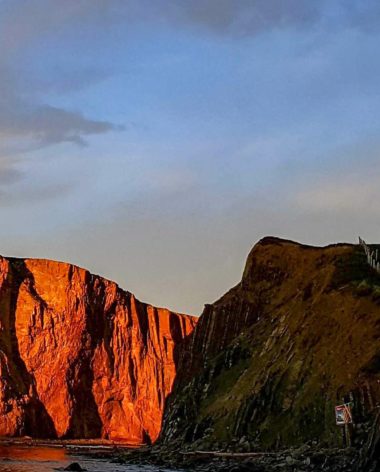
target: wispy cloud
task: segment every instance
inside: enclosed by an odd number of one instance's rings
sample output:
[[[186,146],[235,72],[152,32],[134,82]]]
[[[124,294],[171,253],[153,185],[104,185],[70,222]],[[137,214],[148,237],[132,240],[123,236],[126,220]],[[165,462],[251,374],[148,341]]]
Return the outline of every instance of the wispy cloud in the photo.
[[[349,2],[311,2],[307,0],[183,0],[176,2],[160,0],[68,0],[64,2],[13,0],[6,0],[0,3],[0,42],[3,46],[0,61],[0,86],[2,90],[0,101],[0,135],[2,139],[1,149],[9,148],[13,138],[26,141],[32,148],[66,142],[83,145],[90,136],[120,129],[108,120],[89,117],[79,111],[66,109],[43,100],[43,89],[59,92],[84,88],[94,81],[107,77],[107,72],[86,66],[80,70],[62,71],[54,76],[54,81],[42,76],[40,81],[34,77],[27,77],[22,67],[22,62],[35,43],[48,40],[52,35],[68,34],[72,31],[79,42],[82,33],[94,39],[97,33],[118,24],[127,27],[141,23],[154,21],[156,25],[169,24],[175,28],[201,28],[217,34],[252,35],[271,30],[317,24],[323,17],[334,16],[338,10],[340,22],[367,30],[380,20],[380,7],[378,2],[371,0],[364,2],[353,0]]]
[[[20,205],[24,205],[27,201],[29,205],[40,204],[43,202],[50,202],[55,199],[57,199],[69,194],[74,189],[74,184],[62,183],[49,184],[49,183],[36,186],[23,186],[16,192],[11,191],[5,186],[1,186],[1,176],[0,179],[0,207],[4,207],[11,208]]]
[[[0,187],[13,184],[18,181],[22,178],[23,173],[15,167],[15,161],[8,158],[0,158]]]
[[[69,76],[62,73],[62,79],[57,73],[54,82],[49,82],[43,76],[40,81],[35,77],[30,77],[23,63],[30,53],[30,48],[38,41],[45,40],[52,34],[56,34],[73,21],[80,21],[81,15],[90,16],[96,12],[100,14],[101,2],[98,2],[94,11],[88,1],[69,1],[56,4],[43,0],[34,2],[20,1],[3,1],[0,5],[0,42],[2,46],[2,53],[0,59],[0,87],[2,91],[0,98],[0,154],[7,157],[7,166],[0,170],[2,182],[12,183],[20,177],[21,172],[15,168],[16,162],[11,163],[9,159],[35,149],[66,142],[84,146],[90,136],[122,129],[109,121],[85,116],[81,111],[67,109],[50,103],[42,97],[47,90],[65,91],[86,87],[96,76],[99,80],[103,75],[100,70],[96,75],[93,70],[73,71]]]
[[[201,26],[217,33],[229,33],[241,35],[253,35],[263,31],[275,28],[285,28],[291,26],[298,26],[312,23],[319,18],[321,9],[317,2],[311,2],[303,0],[242,0],[238,1],[230,0],[205,0],[201,2],[195,1],[183,1],[177,2],[175,12],[170,12],[169,3],[165,1],[168,15],[174,20],[186,22],[191,25]]]
[[[0,135],[3,139],[7,140],[16,138],[21,139],[29,139],[35,144],[42,146],[64,142],[71,142],[81,145],[85,144],[85,137],[93,134],[97,134],[117,129],[117,127],[111,123],[104,121],[93,120],[85,117],[79,112],[73,112],[56,107],[37,103],[22,101],[16,95],[0,98]]]

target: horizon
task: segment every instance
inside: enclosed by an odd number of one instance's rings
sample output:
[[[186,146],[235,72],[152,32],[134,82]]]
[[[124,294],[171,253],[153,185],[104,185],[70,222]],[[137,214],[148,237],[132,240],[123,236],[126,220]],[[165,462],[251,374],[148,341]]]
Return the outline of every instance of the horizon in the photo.
[[[0,5],[0,40],[4,47],[0,63],[0,169],[1,253],[14,257],[67,261],[115,282],[141,300],[182,313],[200,314],[204,305],[213,302],[240,280],[247,255],[255,243],[267,234],[318,246],[341,240],[354,245],[360,232],[369,241],[379,240],[380,159],[378,78],[379,74],[380,4],[374,0],[324,1],[313,4],[306,0],[196,0],[172,2],[165,0],[68,0],[59,3],[46,0],[1,0]]]

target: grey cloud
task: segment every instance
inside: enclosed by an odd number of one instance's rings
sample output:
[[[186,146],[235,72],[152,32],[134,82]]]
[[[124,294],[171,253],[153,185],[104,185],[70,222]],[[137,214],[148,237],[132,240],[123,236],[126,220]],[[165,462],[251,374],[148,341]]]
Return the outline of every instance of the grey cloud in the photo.
[[[7,8],[3,9],[7,17],[7,23],[0,33],[1,42],[10,52],[26,42],[47,34],[61,32],[67,27],[72,29],[81,26],[83,32],[88,27],[96,27],[98,31],[104,31],[118,23],[124,25],[148,22],[158,28],[166,22],[178,28],[185,26],[192,28],[201,28],[218,34],[247,35],[254,35],[261,32],[292,27],[306,27],[317,23],[326,16],[334,19],[334,27],[338,27],[340,22],[367,30],[380,22],[380,7],[377,0],[369,0],[365,2],[361,0],[320,0],[316,1],[304,0],[178,0],[174,2],[170,0],[65,0],[65,2],[52,2],[48,0],[37,0],[30,2],[23,0],[4,1]],[[0,6],[0,16],[2,11]]]
[[[102,133],[118,128],[107,121],[98,121],[85,118],[80,112],[73,112],[47,105],[42,105],[26,103],[13,96],[8,98],[8,100],[0,100],[0,133],[5,139],[14,138],[30,138],[36,143],[40,145],[45,145],[63,142],[71,142],[79,144],[85,144],[85,136]]]
[[[178,19],[207,28],[215,32],[221,33],[225,32],[242,35],[251,35],[265,30],[309,24],[317,20],[321,13],[322,2],[318,3],[302,0],[230,0],[203,0],[202,2],[194,1],[181,1],[177,3],[176,15]]]
[[[23,173],[15,167],[15,162],[11,161],[8,159],[0,159],[0,186],[4,186],[16,183],[23,177]]]
[[[336,30],[340,28],[352,27],[364,31],[375,31],[380,24],[380,3],[376,0],[321,0],[315,1],[303,0],[180,0],[173,2],[166,0],[157,0],[153,4],[151,0],[147,0],[140,3],[153,7],[156,15],[160,17],[165,17],[175,24],[185,24],[191,27],[199,27],[218,34],[229,34],[235,36],[252,36],[260,33],[278,29],[310,27],[322,22],[327,28]]]
[[[50,106],[37,106],[27,118],[23,124],[26,125],[24,131],[32,133],[42,143],[50,144],[62,142],[70,142],[82,145],[86,144],[84,136],[103,133],[109,131],[119,129],[114,125],[105,121],[98,121],[85,118],[82,114],[65,110]]]
[[[63,2],[53,2],[49,0],[38,0],[31,2],[27,0],[7,0],[0,3],[0,16],[4,18],[0,34],[2,49],[2,63],[13,53],[31,42],[37,37],[41,37],[52,32],[56,34],[61,32],[62,28],[69,24],[82,20],[91,19],[94,15],[101,13],[101,7],[105,2],[101,0],[66,0]]]
[[[88,119],[78,112],[73,112],[50,106],[24,102],[15,95],[11,94],[7,97],[0,98],[0,203],[1,207],[19,204],[32,203],[36,201],[47,200],[69,193],[73,186],[62,185],[58,182],[51,188],[40,188],[35,182],[29,190],[24,188],[25,171],[23,169],[23,163],[26,159],[25,153],[48,146],[64,142],[69,142],[82,146],[86,144],[86,138],[92,135],[119,129],[114,125],[107,122]]]
[[[84,88],[95,81],[105,79],[107,73],[86,68],[66,74],[62,71],[56,74],[56,79],[29,80],[22,73],[16,76],[14,67],[21,69],[23,55],[34,41],[45,39],[50,35],[71,34],[75,37],[78,32],[94,37],[98,34],[107,35],[108,29],[120,24],[124,27],[130,24],[149,22],[156,28],[169,23],[174,28],[200,29],[216,34],[253,35],[274,29],[312,25],[321,20],[332,5],[345,14],[346,23],[362,29],[371,28],[380,18],[380,8],[374,0],[363,2],[359,0],[329,2],[325,0],[314,2],[303,0],[180,0],[174,2],[166,0],[66,0],[62,3],[49,0],[8,0],[0,2],[0,42],[2,49],[0,60],[0,85],[2,92],[0,99],[0,135],[2,139],[0,150],[3,154],[6,146],[10,156],[10,140],[27,140],[30,149],[65,142],[83,145],[89,136],[121,129],[108,121],[91,119],[78,112],[55,107],[40,100],[45,88],[58,93]]]
[[[85,116],[79,111],[73,111],[53,106],[48,103],[43,103],[40,96],[47,91],[64,92],[70,90],[77,90],[105,77],[102,72],[90,69],[74,72],[67,75],[57,73],[55,79],[38,81],[28,77],[23,69],[23,58],[35,40],[40,40],[48,34],[58,34],[63,31],[67,25],[80,24],[81,19],[91,19],[100,16],[105,3],[98,0],[94,2],[95,9],[88,0],[69,0],[59,3],[43,0],[33,2],[19,0],[0,2],[0,42],[2,46],[2,53],[0,57],[0,85],[2,92],[0,98],[0,153],[10,156],[40,147],[66,142],[84,145],[88,136],[123,129],[105,120],[97,120]]]
[[[18,181],[22,178],[23,174],[20,170],[10,167],[3,169],[0,170],[0,185],[8,185]]]
[[[62,197],[62,196],[67,195],[73,190],[75,184],[69,183],[54,183],[56,184],[40,185],[27,188],[23,187],[18,188],[15,190],[3,187],[2,185],[0,192],[0,207],[11,207],[28,204],[29,205]],[[1,183],[1,177],[0,179],[0,185]]]

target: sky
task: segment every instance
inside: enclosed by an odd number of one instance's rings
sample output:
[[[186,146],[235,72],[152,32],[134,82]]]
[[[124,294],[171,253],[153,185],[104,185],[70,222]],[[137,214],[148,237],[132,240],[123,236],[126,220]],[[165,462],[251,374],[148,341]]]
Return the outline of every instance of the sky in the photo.
[[[240,280],[247,254],[260,237],[273,235],[319,246],[337,241],[356,242],[359,234],[368,242],[380,242],[380,2],[373,0],[135,0],[0,0],[0,253],[6,256],[39,257],[72,262],[113,280],[146,302],[187,313],[200,314],[205,303],[212,303]]]

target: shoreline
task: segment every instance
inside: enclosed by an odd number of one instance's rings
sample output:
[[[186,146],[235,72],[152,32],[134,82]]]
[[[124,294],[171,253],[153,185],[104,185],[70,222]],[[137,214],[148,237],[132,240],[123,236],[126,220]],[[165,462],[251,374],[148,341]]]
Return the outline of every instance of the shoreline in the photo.
[[[9,437],[0,437],[0,447],[6,447],[8,446],[26,448],[36,447],[57,448],[64,448],[68,451],[80,451],[86,454],[86,451],[94,453],[103,453],[110,452],[112,455],[138,449],[142,449],[144,446],[143,444],[129,443],[120,441],[100,439],[39,439],[28,437],[11,438]]]
[[[69,453],[91,456],[95,459],[105,459],[121,465],[134,465],[143,466],[166,467],[175,470],[205,472],[269,472],[281,470],[285,472],[292,472],[296,470],[300,472],[316,471],[331,472],[356,472],[360,451],[354,448],[324,448],[307,444],[296,448],[289,448],[277,451],[259,451],[245,452],[190,450],[176,450],[158,445],[147,446],[109,440],[95,439],[60,440],[33,439],[28,437],[18,438],[2,438],[0,440],[0,447],[9,447],[31,448],[35,447],[52,448],[63,448]]]
[[[280,470],[286,472],[292,472],[296,470],[300,472],[318,471],[329,472],[359,472],[357,466],[360,454],[360,450],[353,448],[324,448],[305,444],[303,446],[275,451],[258,451],[247,453],[220,451],[204,451],[200,450],[190,451],[180,451],[154,446],[149,448],[130,450],[126,451],[115,461],[121,464],[147,465],[159,467],[166,467],[178,470],[205,472],[274,472]]]

